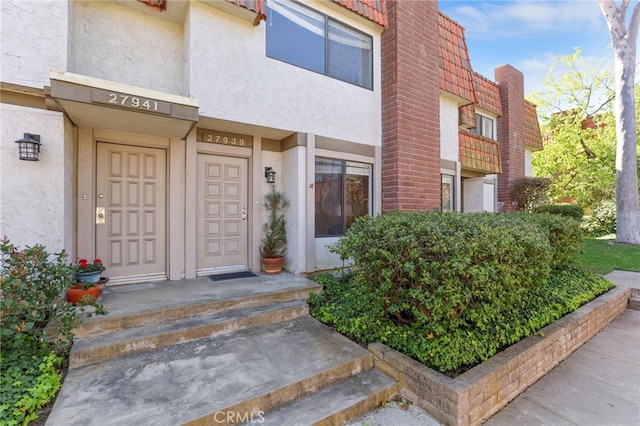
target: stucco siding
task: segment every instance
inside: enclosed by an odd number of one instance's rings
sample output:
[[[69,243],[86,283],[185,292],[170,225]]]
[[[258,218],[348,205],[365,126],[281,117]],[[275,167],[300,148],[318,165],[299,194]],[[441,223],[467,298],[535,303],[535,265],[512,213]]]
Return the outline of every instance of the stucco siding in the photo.
[[[440,97],[440,123],[441,145],[440,143],[441,158],[447,160],[454,161],[458,161],[459,152],[458,151],[458,105],[454,101]]]
[[[65,138],[63,117],[61,113],[34,109],[4,104],[0,104],[0,114],[3,118],[0,151],[0,235],[7,235],[14,244],[22,246],[40,243],[45,245],[51,254],[70,247],[68,228],[70,219],[65,216],[69,212],[71,177],[65,166],[69,155],[64,146],[69,143]],[[24,132],[41,135],[41,144],[40,161],[23,161],[18,159],[17,146],[14,141],[23,137]]]
[[[533,152],[527,149],[525,149],[525,177],[532,177],[533,175],[532,160],[533,156]]]
[[[57,0],[19,1],[3,0],[1,5],[2,9],[1,28],[1,43],[0,78],[3,82],[39,88],[48,83],[50,70],[65,70],[67,62],[67,27],[68,7],[67,2]]]
[[[73,2],[73,19],[71,31],[71,51],[72,59],[68,71],[89,76],[180,95],[188,95],[183,93],[184,47],[182,27],[110,2]]]
[[[344,16],[337,17],[342,21],[374,36],[374,90],[365,89],[270,58],[266,56],[266,23],[255,27],[250,22],[199,3],[191,3],[189,13],[189,66],[190,96],[198,98],[200,105],[200,115],[238,122],[245,122],[278,129],[305,132],[378,146],[381,142],[380,114],[381,114],[379,58],[380,38],[370,28]]]

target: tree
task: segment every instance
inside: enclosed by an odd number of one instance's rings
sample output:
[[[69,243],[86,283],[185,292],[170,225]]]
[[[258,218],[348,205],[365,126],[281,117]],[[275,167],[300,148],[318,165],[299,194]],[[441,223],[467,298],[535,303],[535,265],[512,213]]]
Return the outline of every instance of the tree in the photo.
[[[604,64],[588,64],[581,56],[581,52],[578,48],[572,55],[557,58],[545,80],[544,92],[533,94],[532,100],[537,106],[538,113],[541,120],[545,149],[534,154],[533,165],[536,176],[551,178],[550,196],[555,199],[565,197],[571,197],[580,205],[588,208],[615,197],[615,136],[612,131],[615,127],[612,106],[614,96],[612,76]]]
[[[617,226],[616,241],[620,242],[640,245],[640,204],[638,190],[637,129],[636,106],[634,94],[636,61],[636,50],[637,40],[640,23],[640,1],[633,8],[628,28],[625,21],[630,0],[623,0],[619,8],[613,0],[597,0],[608,26],[614,52],[615,107],[617,148],[616,153],[616,184]]]

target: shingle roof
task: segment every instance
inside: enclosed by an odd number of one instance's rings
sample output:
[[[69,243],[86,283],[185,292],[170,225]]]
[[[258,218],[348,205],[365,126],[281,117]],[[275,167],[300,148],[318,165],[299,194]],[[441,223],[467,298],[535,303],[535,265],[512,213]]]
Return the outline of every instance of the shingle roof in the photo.
[[[485,173],[502,173],[500,150],[499,143],[483,136],[460,131],[459,134],[459,155],[462,167],[466,169],[473,170]]]
[[[536,106],[532,103],[526,100],[525,101],[525,120],[524,127],[525,125],[524,145],[536,151],[538,151],[543,149],[542,139],[537,115]]]
[[[386,0],[333,0],[333,1],[358,14],[380,25],[386,29],[387,23]],[[227,0],[228,2],[255,12],[257,15],[254,25],[258,25],[260,21],[265,19],[266,0]]]
[[[439,35],[440,53],[439,74],[440,89],[444,91],[455,95],[470,102],[468,103],[476,102],[476,97],[473,85],[472,70],[469,59],[464,33],[463,27],[440,12],[439,17]]]
[[[498,85],[494,82],[476,72],[473,72],[473,84],[477,99],[477,106],[485,110],[493,113],[499,116],[502,114],[502,110]]]
[[[385,28],[388,27],[386,7],[386,0],[335,0],[333,1],[360,15],[376,23]]]
[[[229,2],[243,8],[247,9],[256,13],[257,15],[254,21],[254,25],[259,25],[260,21],[266,19],[265,10],[266,12],[266,0],[226,0]]]

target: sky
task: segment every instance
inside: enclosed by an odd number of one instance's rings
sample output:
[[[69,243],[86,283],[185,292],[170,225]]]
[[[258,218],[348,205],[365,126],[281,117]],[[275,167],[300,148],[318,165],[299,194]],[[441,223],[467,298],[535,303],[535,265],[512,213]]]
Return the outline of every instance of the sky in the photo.
[[[464,27],[472,69],[493,81],[495,68],[503,64],[510,64],[524,74],[526,98],[533,91],[542,92],[544,80],[550,69],[555,58],[573,54],[578,47],[582,50],[582,57],[590,63],[607,65],[613,67],[611,44],[607,26],[596,0],[514,0],[508,1],[486,0],[439,0],[439,10]],[[630,8],[636,3],[632,0]]]

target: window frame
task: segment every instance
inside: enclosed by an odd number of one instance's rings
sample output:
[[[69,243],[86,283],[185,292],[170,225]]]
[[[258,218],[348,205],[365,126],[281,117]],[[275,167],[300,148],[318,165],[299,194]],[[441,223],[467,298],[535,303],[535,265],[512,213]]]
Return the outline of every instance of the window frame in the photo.
[[[495,119],[482,114],[475,112],[475,128],[470,130],[471,132],[492,140],[497,140],[495,136],[496,131],[495,126]],[[485,122],[489,122],[486,124],[490,124],[491,132],[491,136],[484,134]]]
[[[277,57],[269,55],[269,30],[270,26],[268,22],[265,37],[265,53],[266,57],[322,75],[342,82],[373,91],[374,85],[374,38],[373,36],[327,14],[312,8],[304,4],[294,0],[267,0],[267,14],[271,13],[269,4],[274,1],[285,1],[294,3],[299,7],[310,11],[314,14],[322,16],[324,20],[324,35],[324,68],[323,72],[305,67],[287,60]],[[356,83],[340,78],[329,73],[329,48],[330,42],[329,38],[330,26],[329,21],[331,21],[351,31],[362,36],[368,40],[371,46],[370,51],[368,69],[367,71],[368,77],[366,82],[363,74],[363,84]]]
[[[370,163],[342,158],[329,157],[321,155],[316,155],[314,161],[314,176],[318,176],[317,167],[318,160],[322,160],[340,163],[342,168],[341,189],[341,219],[342,233],[336,234],[318,234],[317,223],[315,223],[317,216],[317,205],[314,204],[314,238],[338,238],[344,236],[349,227],[347,222],[348,218],[347,211],[348,169],[349,163],[362,166],[368,166],[369,170],[368,181],[368,190],[367,215],[371,215],[374,208],[374,164]],[[314,191],[317,191],[317,186],[318,182],[314,178]]]
[[[441,180],[440,185],[441,195],[440,206],[441,212],[453,212],[457,211],[456,208],[456,178],[455,174],[441,172]],[[444,193],[445,177],[451,178],[451,181],[445,183],[450,184],[449,205],[448,211],[444,209],[444,200],[445,202]]]

